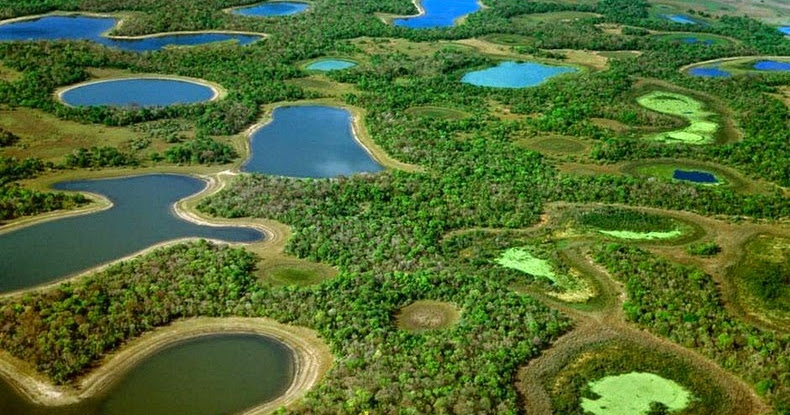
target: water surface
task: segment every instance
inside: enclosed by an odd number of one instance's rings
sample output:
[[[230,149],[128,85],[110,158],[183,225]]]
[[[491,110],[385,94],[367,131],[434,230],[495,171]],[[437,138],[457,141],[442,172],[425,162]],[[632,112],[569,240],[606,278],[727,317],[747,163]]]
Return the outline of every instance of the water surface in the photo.
[[[393,22],[396,26],[400,26],[417,29],[428,28],[449,27],[453,26],[455,21],[459,18],[479,10],[480,6],[477,0],[421,0],[420,4],[425,13],[414,17],[396,18]]]
[[[786,62],[771,60],[763,60],[756,62],[753,66],[754,69],[765,71],[790,71],[790,62]]]
[[[685,24],[698,24],[698,22],[690,17],[682,14],[673,14],[671,15],[662,15],[664,18],[676,23]]]
[[[693,67],[688,72],[690,75],[704,77],[729,77],[733,75],[730,72],[723,70],[718,67]]]
[[[353,135],[351,114],[344,109],[324,106],[294,106],[276,108],[272,114],[273,120],[268,124],[257,130],[251,137],[251,156],[243,167],[244,171],[296,177],[325,178],[364,172],[374,173],[383,169],[364,149],[356,140]]]
[[[309,6],[307,3],[297,2],[275,1],[273,2],[267,2],[248,7],[238,8],[231,10],[232,13],[244,16],[259,17],[263,16],[267,17],[284,16],[291,15],[303,12],[307,10]]]
[[[49,16],[0,24],[0,41],[61,40],[88,40],[102,45],[129,51],[140,52],[160,50],[170,46],[192,46],[215,42],[232,40],[236,41],[241,45],[245,45],[261,39],[260,35],[220,33],[173,34],[135,39],[122,39],[110,38],[102,36],[117,24],[118,20],[110,17],[101,17],[78,15],[67,16]]]
[[[790,35],[790,26],[782,26],[778,28],[779,31],[786,35]]]
[[[215,97],[215,92],[209,86],[194,82],[172,79],[142,78],[130,78],[102,81],[90,83],[67,90],[61,96],[62,100],[67,104],[74,106],[98,106],[102,105],[128,107],[143,107],[166,106],[178,104],[190,104],[208,101]]]
[[[506,61],[495,67],[466,73],[462,78],[462,82],[478,86],[502,88],[521,88],[535,86],[540,84],[552,77],[565,73],[577,72],[577,68],[571,67],[546,65],[534,62],[518,63],[511,61]]]
[[[4,381],[0,378],[0,414],[19,415],[221,415],[235,413],[272,400],[284,393],[293,381],[295,360],[292,352],[283,343],[268,337],[249,334],[224,334],[194,338],[162,349],[135,366],[103,395],[72,406],[53,408],[35,406],[17,393]]]
[[[673,173],[673,178],[679,180],[689,181],[697,183],[719,183],[714,174],[704,171],[675,169]]]
[[[338,59],[322,59],[309,64],[306,68],[307,70],[324,71],[324,72],[329,71],[348,69],[357,65],[356,63],[351,61]]]
[[[53,187],[60,190],[85,191],[104,195],[115,204],[111,209],[91,214],[65,218],[41,223],[0,235],[0,293],[31,287],[54,281],[74,273],[92,268],[106,262],[127,256],[164,241],[187,237],[216,239],[233,242],[253,242],[263,238],[263,234],[253,228],[201,226],[181,219],[174,214],[173,205],[176,201],[201,191],[206,185],[204,181],[186,176],[161,174],[112,179],[76,181],[60,183]]]
[[[714,44],[714,40],[710,39],[702,40],[698,38],[694,37],[687,37],[680,40],[684,43],[691,44],[697,44],[712,45]]]

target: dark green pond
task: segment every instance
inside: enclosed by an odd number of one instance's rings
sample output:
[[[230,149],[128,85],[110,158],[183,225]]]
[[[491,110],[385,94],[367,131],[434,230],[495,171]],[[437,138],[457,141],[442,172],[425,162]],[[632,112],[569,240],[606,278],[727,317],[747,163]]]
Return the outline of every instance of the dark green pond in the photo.
[[[188,176],[159,174],[114,179],[75,181],[56,184],[55,188],[62,190],[85,191],[104,195],[114,203],[111,209],[91,214],[65,218],[37,224],[0,235],[0,293],[27,288],[57,280],[69,275],[133,254],[158,243],[181,238],[204,238],[235,242],[252,242],[263,238],[263,233],[251,228],[203,226],[181,219],[174,214],[173,205],[177,201],[202,190],[207,185],[204,181]]]
[[[292,351],[280,342],[271,338],[252,334],[235,334],[201,337],[185,341],[163,349],[133,368],[102,395],[76,405],[67,407],[47,408],[33,405],[20,395],[6,382],[0,379],[0,414],[5,415],[222,415],[236,413],[274,399],[284,393],[293,381],[295,360]]]

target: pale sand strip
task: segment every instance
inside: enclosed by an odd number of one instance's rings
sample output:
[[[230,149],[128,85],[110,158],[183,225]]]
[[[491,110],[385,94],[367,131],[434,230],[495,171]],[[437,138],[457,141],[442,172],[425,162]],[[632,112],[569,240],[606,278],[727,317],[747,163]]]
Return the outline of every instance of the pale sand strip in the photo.
[[[4,351],[0,351],[0,374],[14,387],[31,401],[41,406],[61,406],[75,403],[104,393],[135,366],[164,348],[188,339],[219,334],[235,334],[239,333],[254,334],[270,337],[282,342],[293,352],[295,357],[294,378],[286,392],[275,400],[263,403],[243,412],[243,415],[255,415],[269,413],[280,407],[294,404],[321,380],[332,364],[331,352],[316,332],[306,328],[281,324],[271,319],[234,317],[222,318],[210,318],[201,317],[181,320],[166,326],[158,328],[128,342],[114,352],[106,356],[98,367],[70,386],[55,386],[29,364],[14,357]]]

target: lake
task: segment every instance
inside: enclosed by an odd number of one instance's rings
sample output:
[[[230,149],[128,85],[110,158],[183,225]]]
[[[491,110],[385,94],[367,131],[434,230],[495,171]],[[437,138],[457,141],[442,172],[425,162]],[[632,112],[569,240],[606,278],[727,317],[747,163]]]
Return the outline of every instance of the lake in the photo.
[[[64,103],[73,106],[99,106],[103,105],[125,107],[145,107],[166,106],[180,104],[190,104],[209,101],[215,98],[216,93],[210,86],[195,82],[182,80],[158,78],[129,78],[127,79],[116,79],[85,83],[66,90],[60,96]]]
[[[207,184],[202,180],[188,176],[157,174],[113,179],[75,181],[60,183],[54,186],[57,190],[83,191],[102,194],[114,203],[111,209],[90,214],[63,218],[28,226],[0,235],[0,293],[28,288],[55,281],[72,274],[133,254],[158,243],[181,238],[204,238],[235,242],[252,242],[260,240],[265,236],[259,231],[251,228],[202,226],[179,218],[173,211],[174,202],[203,190]]]
[[[252,6],[231,9],[231,13],[243,16],[254,17],[269,17],[284,16],[296,14],[306,11],[309,7],[308,3],[279,1],[275,1],[271,2],[267,2]]]
[[[676,23],[685,24],[698,24],[699,22],[690,17],[686,15],[680,14],[674,14],[670,15],[662,15],[662,17]]]
[[[535,62],[518,63],[511,61],[501,62],[498,66],[486,69],[470,72],[464,75],[460,81],[477,86],[501,88],[522,88],[536,86],[544,82],[553,77],[561,74],[577,72],[578,69],[571,67],[546,65]]]
[[[325,72],[330,71],[347,69],[353,67],[357,65],[357,63],[351,61],[338,59],[322,59],[311,63],[305,68],[308,70],[322,71]]]
[[[698,38],[694,37],[687,37],[680,40],[684,43],[691,44],[699,44],[710,45],[714,44],[714,40],[710,39],[702,40]]]
[[[696,67],[689,69],[688,73],[693,76],[706,77],[731,77],[732,75],[730,72],[723,70],[718,67]]]
[[[716,183],[720,182],[716,178],[714,174],[704,171],[675,169],[673,173],[673,178],[679,180],[689,181],[697,183],[705,183],[707,184]]]
[[[394,25],[416,29],[450,27],[454,25],[457,19],[481,9],[478,0],[422,0],[420,4],[425,13],[418,16],[411,17],[397,18],[393,20]]]
[[[60,39],[73,40],[88,40],[106,46],[134,52],[156,51],[171,46],[193,46],[216,42],[234,40],[243,46],[261,39],[261,35],[221,33],[168,34],[160,36],[131,39],[107,38],[103,35],[109,31],[118,23],[118,19],[110,17],[101,17],[78,15],[48,16],[0,24],[0,41],[56,40]]]
[[[778,28],[779,31],[786,35],[790,35],[790,26],[782,26]]]
[[[236,413],[276,398],[286,391],[292,382],[294,375],[295,357],[290,349],[279,341],[269,337],[251,334],[218,334],[189,339],[169,346],[156,352],[128,371],[103,394],[71,406],[51,408],[36,406],[20,395],[8,384],[0,378],[0,414],[19,415],[221,415]]]
[[[327,178],[341,176],[348,176],[355,173],[375,173],[383,169],[357,141],[354,137],[351,114],[346,110],[341,108],[313,105],[315,106],[300,106],[278,107],[273,112],[271,122],[256,130],[250,137],[251,154],[241,170],[248,172],[306,178]]]
[[[773,60],[762,60],[757,62],[753,66],[753,68],[758,70],[765,71],[790,71],[790,62],[777,61]]]

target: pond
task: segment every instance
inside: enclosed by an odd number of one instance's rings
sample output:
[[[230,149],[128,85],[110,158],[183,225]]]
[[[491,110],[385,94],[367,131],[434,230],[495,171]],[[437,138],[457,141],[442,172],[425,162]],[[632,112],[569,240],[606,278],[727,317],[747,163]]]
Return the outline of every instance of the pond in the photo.
[[[336,59],[322,59],[311,63],[305,68],[308,70],[320,71],[325,72],[330,71],[347,69],[353,67],[357,65],[357,63],[348,60]]]
[[[60,183],[54,186],[58,190],[82,191],[102,194],[113,202],[112,208],[91,214],[63,218],[37,224],[0,234],[0,293],[27,288],[55,281],[62,278],[135,253],[158,243],[183,238],[204,238],[235,242],[253,242],[263,238],[263,233],[251,228],[202,226],[179,218],[174,212],[173,203],[206,188],[206,182],[189,176],[158,174],[111,179],[75,181]]]
[[[673,178],[678,180],[689,181],[696,183],[714,184],[719,182],[716,178],[714,174],[705,171],[689,170],[675,169],[673,173]]]
[[[180,104],[191,104],[213,100],[217,97],[217,92],[210,86],[196,82],[175,79],[157,78],[128,78],[97,81],[78,84],[63,91],[59,96],[65,104],[73,106],[99,106],[103,105],[125,107],[145,107],[166,106]]]
[[[534,62],[517,63],[512,61],[501,62],[498,66],[486,69],[470,72],[464,75],[460,81],[477,86],[501,88],[522,88],[536,86],[560,74],[577,72],[579,70],[573,67],[545,65],[540,63]]]
[[[351,115],[347,110],[334,107],[313,105],[303,106],[277,107],[273,113],[271,122],[263,126],[253,133],[250,140],[251,156],[241,169],[250,172],[305,178],[327,178],[341,176],[348,176],[355,173],[375,173],[383,169],[355,139]]]
[[[686,37],[681,39],[682,43],[692,44],[696,44],[713,45],[715,42],[711,39],[707,39],[703,40],[695,37]]]
[[[34,405],[15,391],[10,385],[0,379],[0,413],[19,415],[221,415],[238,412],[275,399],[287,390],[294,378],[295,358],[292,351],[281,342],[269,337],[251,334],[218,334],[194,338],[165,347],[132,368],[105,392],[101,395],[70,406],[49,408]]]
[[[731,77],[732,75],[730,72],[723,70],[718,67],[696,67],[689,69],[688,73],[693,76],[706,77]]]
[[[60,39],[73,40],[89,40],[102,45],[129,51],[140,52],[161,50],[166,47],[175,46],[193,46],[216,42],[232,40],[236,41],[241,45],[246,45],[261,39],[262,35],[211,32],[201,33],[169,34],[135,39],[114,38],[103,36],[108,32],[118,23],[117,19],[110,17],[101,17],[78,15],[50,16],[9,22],[0,24],[0,41],[56,40]]]
[[[243,16],[256,17],[269,17],[293,15],[306,11],[309,6],[307,3],[298,2],[276,1],[267,2],[247,7],[235,8],[231,10],[231,13]]]
[[[698,24],[698,22],[692,18],[686,15],[680,14],[673,14],[669,15],[662,15],[662,17],[673,22],[683,24]]]
[[[420,2],[421,14],[411,17],[397,18],[393,20],[394,25],[416,29],[433,28],[450,27],[454,25],[457,19],[481,9],[478,0],[423,0]]]
[[[755,62],[753,66],[754,69],[764,71],[790,71],[790,62],[777,61],[773,60],[760,60],[762,61]]]
[[[790,35],[790,26],[782,26],[777,29],[782,33],[786,35]]]

